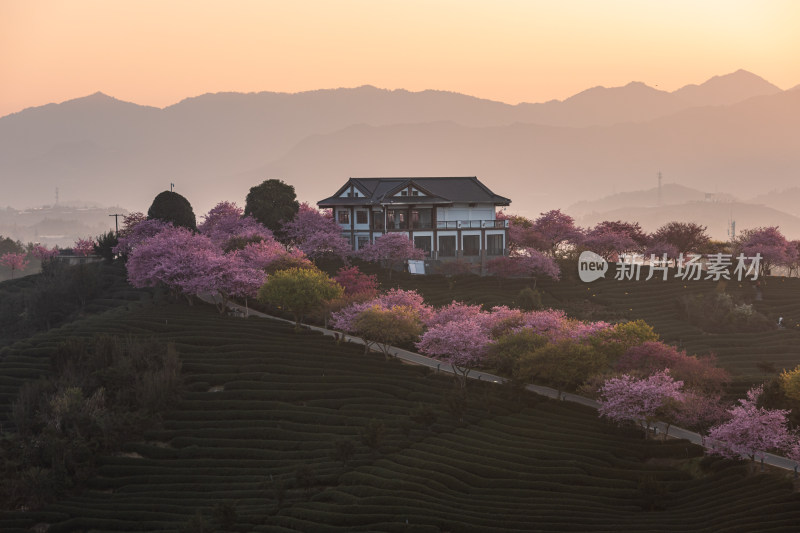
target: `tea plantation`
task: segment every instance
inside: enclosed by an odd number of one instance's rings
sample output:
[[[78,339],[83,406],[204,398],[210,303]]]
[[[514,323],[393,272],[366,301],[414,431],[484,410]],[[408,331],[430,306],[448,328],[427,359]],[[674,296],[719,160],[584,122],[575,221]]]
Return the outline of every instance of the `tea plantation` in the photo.
[[[91,338],[100,333],[141,336],[174,343],[182,360],[184,391],[140,439],[126,443],[120,453],[105,455],[87,490],[37,510],[0,513],[0,532],[66,531],[475,531],[668,531],[747,532],[796,531],[800,518],[800,498],[792,492],[791,482],[775,475],[752,473],[748,464],[701,457],[701,450],[682,441],[655,442],[603,422],[592,409],[526,395],[492,384],[470,383],[466,400],[454,392],[451,378],[363,353],[362,346],[337,345],[333,340],[311,332],[294,333],[291,325],[263,319],[223,317],[210,307],[148,304],[116,309],[71,323],[6,348],[0,355],[3,394],[12,395],[22,382],[48,370],[48,354],[67,337]],[[521,287],[510,284],[499,290],[496,280],[458,279],[454,287],[430,277],[418,283],[435,304],[472,293],[490,303]],[[674,285],[644,285],[636,303],[626,303],[623,286],[610,281],[590,287],[598,305],[612,311],[626,305],[641,313],[651,303],[680,292]],[[703,336],[653,308],[651,318],[663,336],[676,335],[687,346],[722,348],[722,341],[702,343]],[[753,370],[732,339],[722,361],[746,375]],[[585,287],[546,285],[546,299],[576,300]],[[790,360],[777,346],[769,357]],[[8,403],[1,405],[0,421],[7,423]],[[770,348],[766,335],[760,345]]]

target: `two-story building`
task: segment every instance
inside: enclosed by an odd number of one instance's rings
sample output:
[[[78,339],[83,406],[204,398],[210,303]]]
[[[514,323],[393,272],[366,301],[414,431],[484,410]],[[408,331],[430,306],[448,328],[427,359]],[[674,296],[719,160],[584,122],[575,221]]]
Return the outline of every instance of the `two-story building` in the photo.
[[[492,192],[475,177],[423,177],[419,178],[351,178],[333,195],[318,202],[319,208],[329,208],[355,251],[388,232],[403,232],[410,238],[416,247],[426,251],[431,260],[461,259],[473,262],[483,262],[489,257],[506,255],[507,249],[508,221],[496,219],[496,207],[509,205],[511,201]]]

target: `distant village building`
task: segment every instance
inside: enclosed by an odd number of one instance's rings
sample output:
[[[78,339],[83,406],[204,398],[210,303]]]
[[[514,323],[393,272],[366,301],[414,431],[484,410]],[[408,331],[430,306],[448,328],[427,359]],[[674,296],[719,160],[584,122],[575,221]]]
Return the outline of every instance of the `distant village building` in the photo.
[[[484,263],[486,259],[507,254],[508,221],[496,219],[496,207],[509,205],[511,200],[494,193],[475,177],[424,177],[420,178],[351,178],[331,196],[318,202],[319,208],[332,208],[335,219],[354,250],[358,250],[387,232],[403,232],[410,238],[416,247],[425,251],[430,261],[462,259],[469,262]]]

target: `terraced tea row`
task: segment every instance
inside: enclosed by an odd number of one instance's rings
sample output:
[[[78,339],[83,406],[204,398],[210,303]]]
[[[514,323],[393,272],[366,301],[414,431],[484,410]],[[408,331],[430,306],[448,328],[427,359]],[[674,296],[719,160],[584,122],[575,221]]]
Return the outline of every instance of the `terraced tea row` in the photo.
[[[210,309],[171,306],[116,312],[78,322],[36,339],[13,356],[47,360],[46,348],[69,335],[90,336],[99,331],[118,335],[143,334],[174,342],[182,357],[186,391],[141,441],[127,443],[120,455],[105,457],[89,491],[36,512],[7,514],[0,517],[2,531],[26,531],[36,523],[51,523],[49,531],[173,531],[188,524],[199,509],[205,522],[226,515],[231,523],[215,523],[220,530],[247,531],[792,531],[800,517],[800,503],[786,484],[768,476],[747,476],[747,466],[696,457],[700,450],[683,442],[656,443],[606,424],[590,409],[530,396],[522,401],[511,400],[510,391],[487,383],[470,383],[466,404],[453,390],[450,378],[364,353],[361,346],[337,345],[332,339],[308,332],[295,334],[290,326],[268,320],[221,317]],[[707,474],[696,478],[677,466],[683,463]],[[214,513],[226,505],[234,514]]]

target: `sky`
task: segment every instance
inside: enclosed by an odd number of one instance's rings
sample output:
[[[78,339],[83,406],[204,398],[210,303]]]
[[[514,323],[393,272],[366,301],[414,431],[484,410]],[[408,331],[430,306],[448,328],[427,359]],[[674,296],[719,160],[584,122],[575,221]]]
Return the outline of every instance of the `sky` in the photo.
[[[199,0],[0,0],[0,116],[52,102],[60,102],[100,91],[125,101],[161,107],[207,92],[293,92],[370,84],[385,89],[448,90],[513,104],[565,98],[592,86],[620,86],[636,80],[666,91],[745,68],[784,89],[800,84],[800,1],[794,0],[456,0],[213,1]]]

